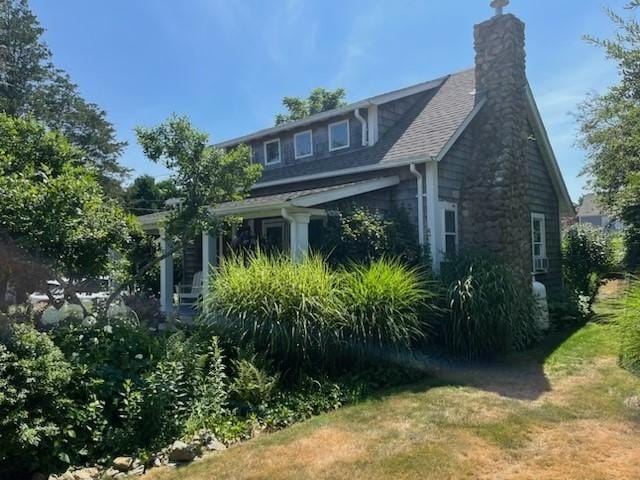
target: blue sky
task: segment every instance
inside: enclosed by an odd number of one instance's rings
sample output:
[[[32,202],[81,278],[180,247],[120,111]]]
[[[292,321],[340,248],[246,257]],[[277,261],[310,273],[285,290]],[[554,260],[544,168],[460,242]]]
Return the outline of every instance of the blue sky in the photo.
[[[85,97],[105,108],[121,139],[130,142],[121,162],[134,170],[134,174],[148,173],[162,179],[168,172],[145,159],[134,139],[133,126],[158,124],[174,112],[188,115],[198,128],[208,131],[215,142],[273,125],[273,116],[282,110],[281,99],[287,95],[304,95],[314,87],[345,87],[351,101],[441,76],[473,65],[473,25],[490,17],[489,0],[320,0],[102,0],[31,0],[31,5],[46,30],[45,39],[53,51],[55,64],[69,72]],[[528,74],[573,200],[581,194],[586,179],[578,177],[585,154],[575,146],[575,122],[570,113],[589,91],[602,91],[616,79],[615,68],[598,49],[583,42],[582,35],[610,36],[614,29],[602,10],[605,5],[621,10],[626,0],[513,0],[508,9],[527,23]]]

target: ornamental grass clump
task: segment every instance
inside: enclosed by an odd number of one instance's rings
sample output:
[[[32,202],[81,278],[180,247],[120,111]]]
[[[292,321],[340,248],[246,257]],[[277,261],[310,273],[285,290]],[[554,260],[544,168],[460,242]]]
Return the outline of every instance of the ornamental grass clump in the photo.
[[[345,341],[351,346],[357,349],[388,346],[397,349],[410,347],[412,341],[423,336],[425,315],[437,296],[434,286],[426,284],[419,269],[405,266],[399,260],[379,259],[368,265],[359,265],[353,264],[343,273],[342,292],[347,308],[348,322],[343,335]]]
[[[350,360],[380,347],[408,348],[412,341],[423,334],[423,306],[434,298],[434,294],[426,289],[420,271],[404,266],[400,261],[381,259],[364,266],[354,264],[334,272],[321,257],[312,255],[296,265],[285,256],[269,256],[259,253],[246,258],[236,257],[225,260],[221,266],[204,301],[204,318],[215,327],[222,337],[238,345],[264,353],[278,365],[291,369],[310,366],[314,369],[329,369],[350,364]]]
[[[625,313],[621,323],[621,343],[620,356],[619,360],[622,367],[640,376],[640,281],[636,280],[631,286],[625,300]]]
[[[254,346],[257,351],[262,352],[289,367],[293,367],[317,357],[327,357],[338,342],[339,334],[344,322],[344,306],[338,291],[338,278],[319,256],[311,256],[296,265],[283,255],[272,256],[258,253],[248,257],[236,256],[224,260],[204,301],[204,318],[213,324],[227,338],[238,345]]]
[[[470,359],[477,359],[508,351],[524,349],[538,339],[541,333],[536,319],[537,307],[531,288],[528,284],[522,285],[517,281],[511,269],[507,265],[485,255],[462,255],[451,259],[443,265],[442,278],[447,291],[447,302],[448,312],[444,317],[442,324],[442,333],[448,349],[455,355]]]

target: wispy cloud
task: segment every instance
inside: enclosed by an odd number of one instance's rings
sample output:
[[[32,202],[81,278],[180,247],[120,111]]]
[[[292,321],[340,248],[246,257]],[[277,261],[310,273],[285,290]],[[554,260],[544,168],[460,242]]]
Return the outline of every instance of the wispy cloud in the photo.
[[[349,84],[356,72],[361,71],[361,65],[373,56],[373,44],[378,30],[384,21],[384,8],[382,3],[378,3],[373,5],[369,5],[362,13],[355,17],[349,33],[345,40],[341,63],[333,80],[333,85],[345,85]]]

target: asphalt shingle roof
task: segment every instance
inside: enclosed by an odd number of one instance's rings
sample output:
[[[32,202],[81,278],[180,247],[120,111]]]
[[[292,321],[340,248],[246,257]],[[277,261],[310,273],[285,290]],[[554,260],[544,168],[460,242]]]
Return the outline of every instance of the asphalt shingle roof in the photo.
[[[266,169],[260,181],[265,182],[368,165],[393,163],[416,157],[437,156],[469,115],[475,106],[475,70],[469,69],[449,76],[437,87],[416,96],[415,103],[379,140],[373,147],[364,148],[316,161],[303,162],[276,169]]]

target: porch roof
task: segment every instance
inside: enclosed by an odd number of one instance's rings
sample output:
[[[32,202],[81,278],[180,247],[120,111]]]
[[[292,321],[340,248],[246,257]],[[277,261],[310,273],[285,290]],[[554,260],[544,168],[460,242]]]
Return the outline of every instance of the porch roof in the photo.
[[[247,198],[239,201],[225,202],[212,209],[212,213],[219,216],[237,215],[247,218],[256,218],[272,216],[279,216],[282,209],[288,210],[292,213],[309,213],[313,215],[324,215],[324,210],[312,207],[397,185],[399,181],[399,176],[389,176],[362,181],[336,185]],[[138,217],[144,229],[149,230],[157,229],[169,213],[164,211]]]

